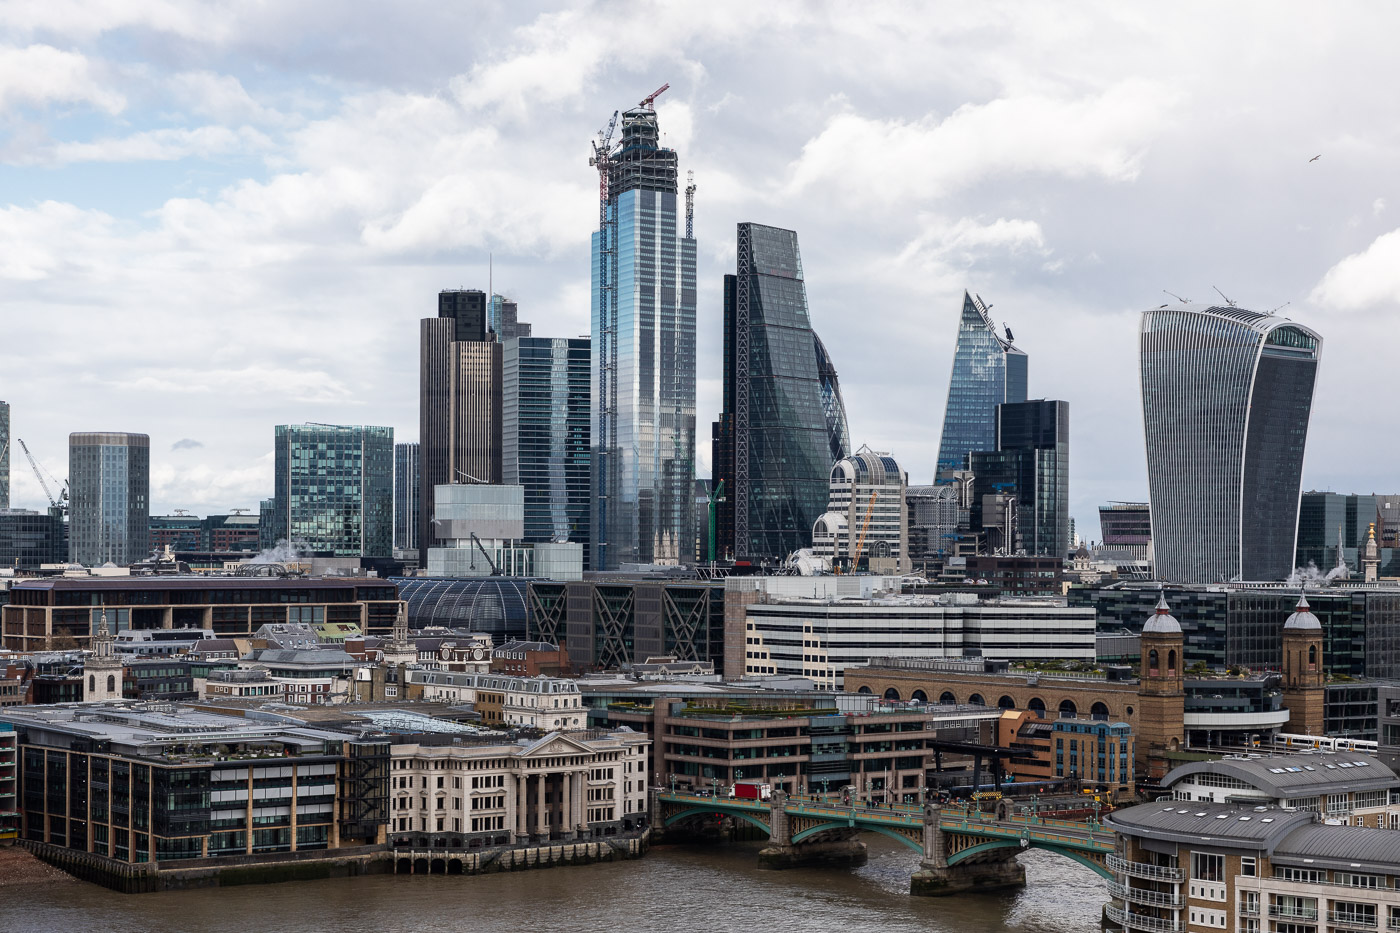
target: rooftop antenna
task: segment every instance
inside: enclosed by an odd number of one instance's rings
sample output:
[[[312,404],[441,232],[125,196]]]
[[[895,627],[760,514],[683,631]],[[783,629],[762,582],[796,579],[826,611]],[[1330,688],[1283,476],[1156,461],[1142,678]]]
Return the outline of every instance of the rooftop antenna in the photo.
[[[1231,307],[1235,307],[1235,303],[1217,287],[1213,286],[1211,287],[1226,301],[1227,305]]]
[[[1163,289],[1163,292],[1176,299],[1181,303],[1189,303],[1188,299],[1183,298],[1180,296],[1165,289]]]
[[[1291,304],[1291,302],[1284,302],[1283,304],[1273,309],[1269,314],[1274,314]]]

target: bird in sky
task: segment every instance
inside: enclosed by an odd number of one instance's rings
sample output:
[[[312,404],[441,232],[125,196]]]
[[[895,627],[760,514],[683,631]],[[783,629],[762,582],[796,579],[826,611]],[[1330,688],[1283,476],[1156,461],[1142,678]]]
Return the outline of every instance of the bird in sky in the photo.
[[[1311,163],[1316,161],[1321,158],[1321,154],[1318,154],[1308,161]]]

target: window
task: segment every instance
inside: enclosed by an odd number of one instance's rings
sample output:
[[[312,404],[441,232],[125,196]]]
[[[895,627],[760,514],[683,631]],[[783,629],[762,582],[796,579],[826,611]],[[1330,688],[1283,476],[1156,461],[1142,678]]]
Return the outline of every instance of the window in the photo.
[[[1257,867],[1255,857],[1242,857],[1240,860],[1240,873],[1242,876],[1253,877],[1256,875]]]
[[[1223,855],[1198,852],[1192,852],[1191,857],[1191,876],[1194,880],[1217,882],[1223,881],[1225,872]]]

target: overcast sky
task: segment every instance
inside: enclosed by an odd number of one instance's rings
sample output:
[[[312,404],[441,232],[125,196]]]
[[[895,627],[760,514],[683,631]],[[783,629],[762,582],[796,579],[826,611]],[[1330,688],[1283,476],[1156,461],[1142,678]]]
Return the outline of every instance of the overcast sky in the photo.
[[[1135,359],[1138,313],[1172,298],[1214,299],[1216,286],[1241,306],[1289,315],[1325,336],[1303,485],[1346,492],[1395,491],[1400,438],[1389,388],[1400,297],[1400,8],[1377,4],[1151,4],[605,3],[557,8],[517,3],[181,3],[171,0],[0,2],[0,397],[13,405],[13,431],[61,478],[71,430],[127,430],[152,436],[152,513],[253,508],[272,491],[273,425],[306,421],[392,425],[398,441],[417,440],[417,319],[433,314],[439,288],[487,287],[487,253],[495,253],[495,284],[544,337],[588,333],[588,243],[598,210],[588,142],[611,115],[669,81],[656,109],[667,141],[697,178],[696,233],[700,248],[698,450],[701,475],[709,475],[709,423],[719,413],[721,278],[733,265],[735,222],[754,221],[798,230],[812,318],[840,371],[854,442],[893,452],[917,483],[932,480],[962,289],[978,292],[1029,354],[1031,395],[1070,401],[1072,510],[1087,538],[1096,536],[1098,503],[1147,495]],[[15,507],[42,507],[46,499],[19,453],[11,462]]]

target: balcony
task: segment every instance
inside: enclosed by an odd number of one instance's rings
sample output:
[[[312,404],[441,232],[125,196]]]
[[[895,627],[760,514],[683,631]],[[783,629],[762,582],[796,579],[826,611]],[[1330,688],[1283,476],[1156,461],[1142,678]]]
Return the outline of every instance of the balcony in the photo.
[[[1123,873],[1135,877],[1153,880],[1159,880],[1180,883],[1183,879],[1183,871],[1179,868],[1162,866],[1128,860],[1110,853],[1107,857],[1107,864],[1110,870]]]
[[[1179,894],[1130,887],[1110,880],[1107,885],[1110,896],[1137,903],[1179,909],[1183,906]]]
[[[1122,909],[1110,904],[1105,908],[1110,920],[1123,925],[1127,929],[1133,929],[1149,931],[1156,933],[1180,933],[1182,928],[1179,922],[1170,920],[1138,914]]]
[[[1353,912],[1327,911],[1328,923],[1333,926],[1345,929],[1366,930],[1373,930],[1378,928],[1378,921],[1376,916]]]
[[[1269,905],[1268,914],[1271,918],[1300,921],[1314,923],[1318,922],[1318,910],[1303,908],[1304,909],[1282,907],[1275,905]]]

